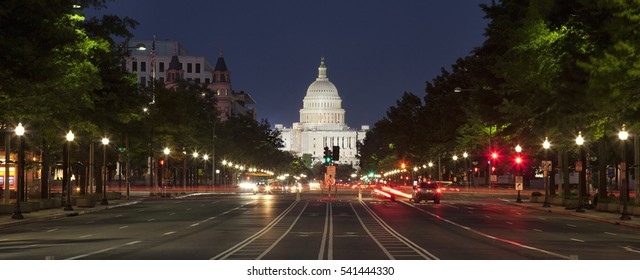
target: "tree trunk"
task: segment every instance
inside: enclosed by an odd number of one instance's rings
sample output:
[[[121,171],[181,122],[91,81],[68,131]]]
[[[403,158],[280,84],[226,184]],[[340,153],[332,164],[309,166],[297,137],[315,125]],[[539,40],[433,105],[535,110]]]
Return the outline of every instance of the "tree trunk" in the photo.
[[[606,138],[602,137],[599,141],[598,146],[598,199],[607,199],[607,164],[608,160],[607,153],[607,147]]]
[[[570,179],[568,167],[568,155],[567,151],[564,149],[560,152],[559,156],[559,160],[561,160],[562,161],[561,166],[561,176],[564,198],[567,199],[570,197],[571,190],[570,185]]]

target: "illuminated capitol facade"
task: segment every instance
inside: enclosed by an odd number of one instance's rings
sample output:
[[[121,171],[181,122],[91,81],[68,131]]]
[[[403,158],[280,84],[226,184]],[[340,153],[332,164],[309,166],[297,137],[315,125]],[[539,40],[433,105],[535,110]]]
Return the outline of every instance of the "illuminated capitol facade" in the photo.
[[[317,78],[308,88],[306,95],[303,100],[303,107],[300,111],[300,123],[293,123],[292,128],[286,128],[281,124],[276,124],[275,128],[280,131],[284,146],[283,150],[290,151],[301,157],[310,155],[313,163],[322,161],[324,147],[340,146],[340,155],[339,164],[349,164],[356,168],[359,164],[357,157],[357,143],[362,142],[369,127],[364,125],[358,130],[350,129],[345,123],[345,111],[342,107],[342,101],[335,86],[327,77],[327,70],[323,57],[318,69],[319,73]]]

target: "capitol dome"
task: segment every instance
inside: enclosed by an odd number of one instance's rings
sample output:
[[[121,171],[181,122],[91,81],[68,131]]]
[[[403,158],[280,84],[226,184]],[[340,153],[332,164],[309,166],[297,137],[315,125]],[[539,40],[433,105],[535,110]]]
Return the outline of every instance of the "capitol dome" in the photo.
[[[318,69],[319,73],[318,77],[308,88],[306,97],[320,98],[325,97],[335,97],[339,98],[337,89],[333,83],[328,80],[326,73],[326,67],[324,63],[324,58],[321,59],[321,64]]]
[[[345,112],[341,105],[342,100],[338,94],[338,90],[333,83],[329,81],[326,73],[327,69],[322,57],[321,63],[318,69],[319,74],[315,81],[308,87],[306,96],[303,100],[303,107],[300,111],[300,122],[305,129],[324,130],[341,130],[346,129],[345,120]]]

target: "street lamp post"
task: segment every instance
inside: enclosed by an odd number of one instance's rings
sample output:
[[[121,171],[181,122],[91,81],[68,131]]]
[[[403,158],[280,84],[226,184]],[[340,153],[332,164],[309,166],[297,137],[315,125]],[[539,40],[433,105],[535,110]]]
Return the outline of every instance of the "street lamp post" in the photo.
[[[24,146],[22,142],[23,140],[23,136],[25,132],[23,125],[20,122],[15,129],[15,134],[19,137],[18,148],[19,152],[18,153],[18,170],[17,179],[16,198],[16,202],[14,212],[11,219],[23,219],[24,217],[21,211],[21,204],[22,194],[24,186],[24,178],[23,174],[24,170]],[[5,162],[8,166],[8,158]]]
[[[516,184],[518,183],[518,178],[522,178],[521,172],[520,167],[521,169],[522,160],[520,154],[522,152],[522,148],[519,144],[515,147],[516,155]],[[517,197],[516,201],[517,203],[521,203],[523,202],[521,198],[521,192],[520,188],[516,185],[517,192]],[[519,182],[522,183],[522,181]]]
[[[66,189],[67,199],[64,210],[67,211],[73,211],[73,209],[71,203],[71,190],[72,192],[70,177],[69,173],[70,163],[70,145],[72,141],[73,141],[75,137],[72,131],[71,130],[66,134],[66,138],[67,152],[66,154],[67,160],[65,167],[66,173],[67,173],[67,177],[62,179],[66,180],[65,181],[67,186]]]
[[[432,168],[434,164],[432,163],[434,162],[430,162],[428,163],[429,171],[429,175],[428,179],[431,180],[432,176]]]
[[[107,192],[107,179],[106,158],[106,148],[109,143],[109,139],[105,137],[103,138],[102,138],[101,142],[103,146],[103,155],[102,176],[102,191],[103,197],[101,203],[101,205],[108,205]]]
[[[583,152],[582,146],[584,143],[584,139],[581,133],[581,131],[579,131],[579,135],[577,137],[575,141],[578,146],[579,152],[579,160],[577,166],[579,165],[579,175],[578,198],[578,206],[577,204],[576,212],[582,212],[582,213],[586,212],[586,210],[583,201],[583,195],[582,191],[583,187],[583,184],[585,184],[584,171]]]
[[[626,127],[623,123],[622,129],[618,135],[621,141],[622,153],[622,160],[620,166],[621,166],[622,176],[623,181],[622,188],[621,200],[623,204],[623,210],[619,220],[630,220],[631,218],[628,212],[628,175],[626,161],[626,140],[628,139],[629,135],[626,129]]]
[[[463,154],[465,170],[464,168],[464,176],[466,180],[466,186],[468,190],[470,187],[470,178],[468,170],[469,168],[467,164],[467,159],[469,156],[469,154],[465,151]]]
[[[207,174],[208,170],[207,169],[207,162],[209,158],[209,156],[208,154],[204,154],[203,156],[204,166],[203,170],[205,171],[203,172],[204,178],[204,182],[206,187],[208,185],[207,176],[208,178]]]
[[[163,151],[163,152],[165,156],[165,161],[164,163],[166,167],[164,173],[165,171],[165,174],[162,179],[164,182],[162,185],[164,186],[163,189],[164,196],[166,196],[166,193],[170,176],[169,175],[169,168],[168,157],[170,153],[170,149],[167,147],[165,147]]]
[[[457,171],[456,162],[457,164],[458,157],[457,155],[453,155],[452,157],[453,161],[453,169],[451,173],[452,173],[452,178],[451,178],[454,183],[457,183],[457,179],[456,175]]]
[[[548,159],[548,150],[550,147],[550,142],[549,142],[547,137],[545,137],[545,141],[543,143],[544,154],[545,160],[548,163],[542,165],[543,171],[543,179],[545,191],[545,199],[543,205],[543,207],[550,207],[549,196],[549,189],[548,168],[550,167]]]
[[[194,151],[192,155],[193,157],[195,169],[195,180],[193,184],[192,185],[194,186],[194,190],[198,185],[198,170],[197,161],[199,154],[197,151]]]

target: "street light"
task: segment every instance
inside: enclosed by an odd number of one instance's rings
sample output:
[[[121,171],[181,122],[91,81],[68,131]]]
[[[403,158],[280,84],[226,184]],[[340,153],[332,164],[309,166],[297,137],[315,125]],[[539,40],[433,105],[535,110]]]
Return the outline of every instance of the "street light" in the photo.
[[[465,168],[464,175],[466,179],[466,182],[467,188],[470,188],[470,183],[471,177],[468,173],[469,166],[468,168],[467,163],[467,159],[469,156],[469,154],[465,151],[463,154]]]
[[[585,141],[580,130],[579,134],[576,138],[575,142],[578,146],[579,152],[579,160],[576,164],[576,169],[580,168],[579,169],[579,175],[578,198],[578,205],[575,212],[581,212],[583,213],[587,211],[584,207],[583,200],[582,196],[583,196],[582,190],[583,188],[583,184],[586,184],[585,180],[584,175],[583,156],[584,158],[582,146]]]
[[[454,165],[453,163],[453,168],[452,172],[453,178],[451,179],[455,182],[453,183],[457,182],[456,177],[456,172],[457,168],[456,167],[456,163],[458,159],[458,156],[457,155],[453,155],[452,157],[453,161]]]
[[[516,164],[516,180],[517,197],[516,202],[518,203],[522,203],[520,186],[517,186],[518,181],[522,184],[522,177],[520,174],[520,168],[522,163],[522,159],[520,155],[521,151],[522,153],[522,148],[518,143],[516,147],[515,146],[516,156],[515,162]]]
[[[67,201],[64,210],[67,211],[73,211],[73,209],[71,203],[71,190],[72,192],[71,186],[70,175],[68,174],[70,170],[70,143],[74,140],[75,136],[71,130],[68,130],[70,131],[66,134],[67,156],[66,154],[67,160],[67,162],[65,168],[67,174],[67,178],[63,178],[65,181],[67,185],[67,190],[66,188],[67,196]]]
[[[204,169],[203,175],[204,173],[204,182],[206,186],[207,184],[207,162],[209,158],[209,156],[208,154],[204,154],[203,157],[204,162],[204,166],[203,171]]]
[[[107,178],[106,157],[106,148],[109,143],[109,139],[105,137],[101,139],[101,142],[103,146],[103,155],[102,176],[102,189],[103,197],[101,203],[101,205],[107,205],[109,204],[107,198]]]
[[[169,170],[168,157],[170,153],[170,149],[167,147],[165,147],[163,151],[163,152],[165,156],[165,163],[166,169],[165,167],[166,172],[163,179],[165,180],[164,187],[165,195],[166,197],[166,190],[170,176],[169,175]]]
[[[622,161],[620,165],[623,179],[621,200],[623,203],[623,211],[620,217],[620,220],[630,220],[631,218],[628,212],[628,176],[626,162],[626,140],[628,139],[629,135],[626,129],[626,127],[623,123],[622,129],[619,133],[618,136],[621,141],[622,153]]]
[[[194,151],[192,155],[193,157],[195,168],[195,182],[193,183],[194,187],[197,187],[198,183],[198,168],[197,161],[199,154],[197,151]]]
[[[549,197],[549,193],[548,170],[549,166],[550,168],[550,163],[548,160],[548,149],[549,149],[551,145],[547,137],[545,137],[545,141],[543,143],[543,148],[545,153],[544,157],[545,157],[546,164],[542,164],[543,172],[543,179],[545,191],[545,199],[543,205],[543,207],[550,207]]]
[[[24,186],[23,178],[24,178],[23,174],[24,170],[24,154],[22,141],[23,141],[22,135],[23,137],[25,130],[23,126],[20,122],[15,129],[15,134],[19,137],[18,147],[19,151],[18,156],[18,170],[17,179],[16,198],[16,202],[14,212],[11,219],[22,219],[25,217],[22,215],[20,203],[22,198],[22,194]],[[8,166],[8,158],[5,162]]]

